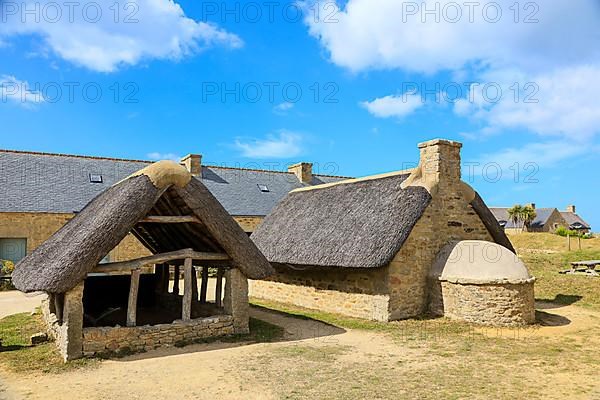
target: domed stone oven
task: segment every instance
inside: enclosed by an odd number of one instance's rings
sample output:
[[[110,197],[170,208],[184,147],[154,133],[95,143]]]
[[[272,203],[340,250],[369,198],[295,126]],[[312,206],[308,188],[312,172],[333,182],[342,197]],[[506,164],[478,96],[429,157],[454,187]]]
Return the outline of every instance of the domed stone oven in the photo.
[[[505,247],[491,242],[475,240],[467,240],[448,243],[439,253],[432,267],[430,278],[431,289],[430,308],[434,314],[480,324],[499,326],[517,326],[535,322],[534,289],[535,278],[531,276],[523,262],[513,253]]]

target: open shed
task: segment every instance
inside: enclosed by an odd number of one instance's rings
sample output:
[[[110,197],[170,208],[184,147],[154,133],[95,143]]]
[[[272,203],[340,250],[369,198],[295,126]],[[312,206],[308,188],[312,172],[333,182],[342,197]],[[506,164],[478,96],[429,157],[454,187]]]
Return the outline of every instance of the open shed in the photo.
[[[184,167],[169,161],[161,161],[143,169],[104,191],[61,229],[16,266],[12,281],[18,289],[25,292],[43,291],[49,295],[43,306],[44,317],[65,360],[101,353],[148,350],[156,347],[208,337],[248,332],[248,307],[247,278],[260,279],[272,274],[272,267],[244,232],[203,184],[192,177]],[[102,263],[103,259],[130,231],[148,250],[152,255],[124,262]],[[214,296],[208,294],[209,275],[215,276]],[[178,286],[183,274],[183,290]],[[202,278],[198,284],[197,273]],[[168,284],[173,275],[173,285]]]

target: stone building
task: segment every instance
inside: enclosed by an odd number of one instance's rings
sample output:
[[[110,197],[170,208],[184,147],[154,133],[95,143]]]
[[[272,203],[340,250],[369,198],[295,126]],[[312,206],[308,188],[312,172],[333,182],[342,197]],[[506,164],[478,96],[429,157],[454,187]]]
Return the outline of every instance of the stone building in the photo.
[[[527,204],[534,209],[536,213],[535,219],[527,226],[521,227],[521,223],[516,224],[511,219],[508,213],[509,207],[489,207],[496,218],[499,224],[504,228],[507,233],[518,233],[522,231],[531,232],[554,232],[561,227],[586,233],[590,232],[591,228],[589,224],[575,212],[575,205],[567,206],[566,211],[562,212],[555,208],[537,208],[535,203]]]
[[[272,268],[246,234],[205,186],[183,167],[170,161],[162,161],[148,166],[103,191],[53,235],[17,264],[13,276],[13,284],[23,292],[45,291],[49,295],[43,304],[43,315],[65,361],[95,354],[145,350],[217,336],[249,332],[247,277],[259,279],[272,273]],[[110,251],[130,234],[144,246],[149,255],[122,262],[102,262]],[[217,275],[213,302],[209,301],[208,290],[209,267]],[[170,266],[177,278],[183,268],[184,290],[180,296],[179,279],[174,280],[173,290],[169,291]],[[202,278],[198,284],[197,269]]]
[[[431,272],[438,253],[450,243],[463,240],[479,240],[498,244],[514,254],[514,249],[493,215],[476,192],[461,180],[460,161],[460,143],[439,139],[419,144],[420,158],[419,166],[414,169],[294,190],[279,203],[251,237],[276,270],[276,274],[265,280],[250,282],[250,296],[294,304],[303,307],[368,319],[384,321],[415,317],[431,311],[432,297]],[[483,258],[477,267],[483,270],[494,267]],[[523,307],[532,307],[531,297]]]
[[[4,190],[0,200],[0,258],[17,262],[35,249],[77,214],[88,203],[102,192],[132,173],[150,165],[148,161],[0,150],[0,182]],[[181,163],[193,176],[204,184],[247,233],[251,233],[276,204],[291,190],[306,186],[336,181],[343,178],[315,173],[311,163],[292,164],[285,173],[280,171],[202,165],[202,155],[190,154],[182,159]],[[128,235],[119,245],[108,254],[105,261],[121,261],[149,254],[143,245],[132,235]],[[317,165],[314,169],[329,169]]]

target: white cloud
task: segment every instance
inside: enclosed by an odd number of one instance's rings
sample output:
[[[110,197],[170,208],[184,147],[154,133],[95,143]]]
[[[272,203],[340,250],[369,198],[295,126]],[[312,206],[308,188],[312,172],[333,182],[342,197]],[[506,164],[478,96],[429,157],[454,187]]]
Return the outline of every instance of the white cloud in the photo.
[[[174,153],[167,153],[153,152],[146,154],[148,158],[153,161],[168,160],[174,161],[179,163],[182,157]]]
[[[15,76],[3,75],[0,78],[0,102],[3,103],[11,102],[26,108],[30,108],[45,101],[41,92],[30,88],[29,82],[18,80]]]
[[[411,114],[424,105],[420,95],[416,94],[405,94],[398,96],[392,95],[374,99],[375,100],[361,102],[360,105],[368,110],[373,116],[380,118],[388,118],[392,117],[397,118],[402,118]]]
[[[252,139],[246,142],[238,138],[233,145],[241,152],[242,156],[250,158],[289,158],[301,155],[303,138],[300,134],[288,131],[281,131],[276,135],[269,135],[264,139]]]
[[[561,140],[547,142],[531,143],[521,146],[502,149],[495,153],[484,154],[478,161],[482,168],[486,165],[492,163],[499,165],[502,171],[504,178],[514,178],[515,170],[515,164],[518,163],[518,170],[522,173],[532,172],[535,168],[543,168],[556,167],[559,162],[573,157],[582,156],[592,150],[582,146],[575,142]],[[492,168],[491,171],[495,174],[496,169]]]
[[[551,72],[523,78],[522,82],[529,82],[530,86],[521,85],[521,90],[515,99],[516,92],[510,89],[511,81],[501,82],[505,78],[495,73],[488,77],[499,83],[504,94],[498,102],[485,101],[481,87],[473,88],[469,100],[465,99],[458,101],[454,107],[455,114],[466,116],[485,123],[487,130],[510,129],[522,129],[544,136],[552,136],[581,142],[585,142],[600,134],[600,103],[597,98],[600,91],[600,64],[594,66],[586,65],[559,69]]]
[[[243,46],[242,40],[236,35],[219,28],[213,24],[198,22],[186,16],[180,5],[171,0],[137,0],[133,2],[121,0],[117,3],[121,11],[115,24],[114,2],[102,2],[100,21],[92,22],[96,17],[95,9],[84,11],[83,5],[73,7],[72,18],[69,8],[58,1],[62,16],[53,23],[56,13],[40,12],[39,22],[35,22],[35,16],[28,16],[23,13],[27,6],[30,11],[41,4],[32,0],[14,3],[18,8],[14,15],[4,15],[5,20],[0,25],[0,39],[5,41],[15,35],[40,35],[47,47],[60,57],[72,63],[100,72],[112,72],[125,65],[135,65],[145,60],[156,59],[169,59],[176,60],[213,46],[220,45],[232,48]],[[129,15],[132,20],[131,24],[124,21]],[[132,3],[138,6],[133,8]],[[25,18],[25,23],[20,21]]]
[[[277,105],[273,108],[274,113],[280,115],[286,115],[290,110],[294,108],[295,104],[290,102],[284,102]]]
[[[600,6],[595,0],[579,0],[575,8],[570,2],[557,1],[537,2],[516,3],[520,8],[517,16],[514,10],[514,0],[471,2],[478,5],[470,9],[465,2],[455,2],[451,0],[402,1],[394,0],[348,0],[344,6],[337,5],[337,9],[332,9],[332,2],[317,2],[320,7],[320,18],[314,18],[314,12],[307,12],[305,21],[311,35],[318,38],[334,63],[354,71],[395,68],[422,73],[433,73],[443,70],[459,71],[464,68],[480,67],[504,68],[510,66],[532,72],[544,71],[548,65],[554,66],[569,65],[575,62],[600,61],[600,48],[597,44],[600,28],[598,21]],[[495,17],[495,5],[499,5],[502,13],[499,21],[492,23]],[[526,18],[532,14],[537,23],[525,23]],[[425,10],[435,10],[437,5],[437,12],[426,14]]]

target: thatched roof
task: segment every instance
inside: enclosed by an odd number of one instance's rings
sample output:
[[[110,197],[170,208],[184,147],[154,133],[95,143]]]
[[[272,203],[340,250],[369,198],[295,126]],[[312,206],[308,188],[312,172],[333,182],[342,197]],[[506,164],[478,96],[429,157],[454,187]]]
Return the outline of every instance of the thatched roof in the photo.
[[[415,225],[431,201],[431,194],[422,186],[401,185],[410,176],[409,171],[389,174],[295,190],[288,195],[250,236],[271,263],[298,267],[326,267],[375,268],[387,265],[399,251]],[[496,242],[514,252],[512,245],[494,217],[478,194],[465,184],[473,199],[470,203]]]
[[[202,183],[194,178],[180,165],[167,161],[162,161],[146,168],[114,185],[95,198],[77,215],[31,254],[18,263],[13,274],[13,283],[18,289],[26,292],[39,291],[62,293],[76,286],[115,247],[131,232],[154,254],[190,248],[200,252],[223,252],[231,257],[233,266],[238,268],[250,278],[261,278],[272,274],[272,268],[265,258],[223,207]],[[200,223],[163,224],[139,222],[146,216],[188,216],[196,216]]]
[[[282,200],[252,235],[253,240],[269,260],[274,263],[313,266],[336,267],[373,268],[387,265],[400,249],[416,223],[431,200],[431,195],[424,187],[410,186],[403,190],[400,185],[410,174],[394,174],[376,179],[357,180],[352,183],[327,185],[294,191]]]

